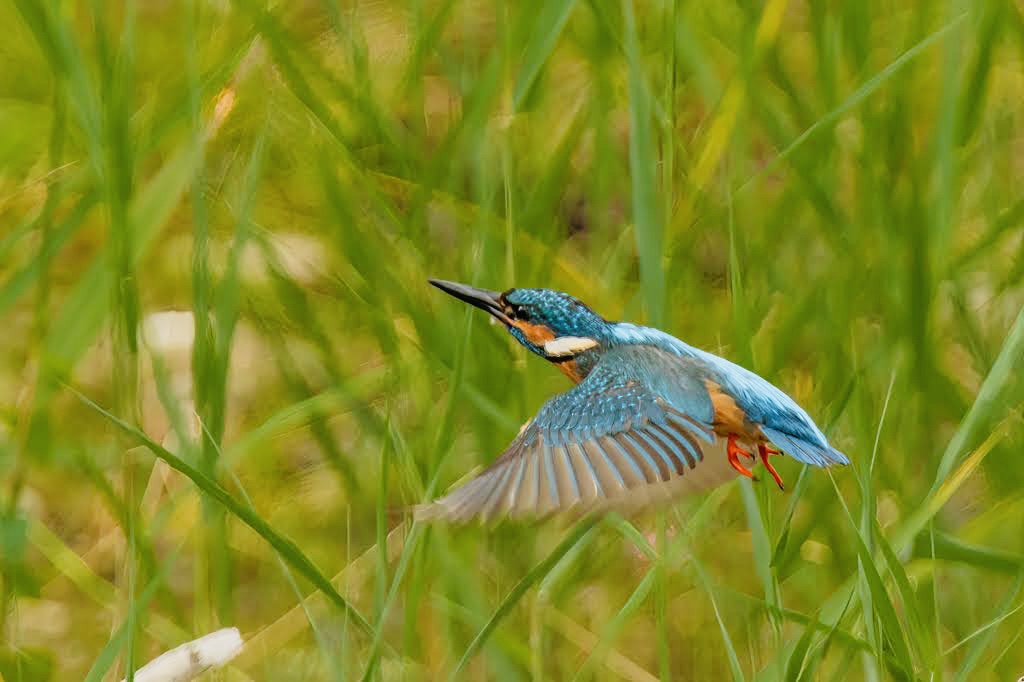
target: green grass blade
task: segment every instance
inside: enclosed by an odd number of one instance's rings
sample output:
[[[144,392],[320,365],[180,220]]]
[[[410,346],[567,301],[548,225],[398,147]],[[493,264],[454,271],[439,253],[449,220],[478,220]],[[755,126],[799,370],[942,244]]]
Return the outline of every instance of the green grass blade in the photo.
[[[929,48],[951,33],[957,26],[967,19],[968,14],[964,13],[956,17],[909,48],[896,59],[850,94],[841,104],[816,121],[776,155],[773,159],[737,189],[736,194],[747,190],[757,181],[775,169],[778,165],[820,132],[829,129],[847,113],[876,92],[886,83]]]
[[[100,682],[115,663],[118,653],[130,640],[130,635],[133,624],[146,609],[159,587],[166,579],[168,573],[176,561],[180,548],[176,548],[161,565],[159,570],[135,596],[131,603],[130,613],[97,657],[85,678],[85,682]]]
[[[876,522],[874,526],[874,537],[877,545],[893,578],[907,624],[907,639],[914,653],[925,669],[934,670],[938,663],[938,648],[918,606],[917,596],[911,584],[904,567]]]
[[[913,557],[918,558],[932,558],[959,563],[998,572],[1016,575],[1024,568],[1024,555],[964,541],[952,535],[936,530],[932,539],[919,536],[913,548]]]
[[[300,574],[316,586],[337,607],[353,620],[364,633],[372,637],[375,631],[366,618],[338,593],[328,580],[293,542],[278,533],[261,517],[237,501],[215,481],[177,456],[156,443],[135,427],[120,419],[72,388],[67,387],[81,402],[104,417],[126,434],[133,438],[172,468],[190,479],[199,489],[248,526],[270,545]]]
[[[859,561],[859,572],[866,590],[865,598],[870,598],[871,613],[865,603],[865,618],[876,617],[881,626],[882,632],[895,657],[896,672],[904,677],[911,678],[915,669],[905,636],[905,629],[898,616],[875,564],[875,559],[859,531],[854,537]],[[876,657],[880,663],[885,659],[882,650],[876,647]],[[843,505],[851,524],[857,527],[853,518],[843,500]]]
[[[660,203],[657,198],[657,185],[655,171],[657,163],[655,142],[651,134],[650,92],[642,69],[633,0],[623,0],[624,44],[629,67],[629,101],[630,127],[629,150],[633,220],[640,265],[640,276],[649,318],[653,325],[660,326],[664,324],[665,288],[662,245],[664,229]]]
[[[655,563],[637,584],[626,601],[603,628],[601,636],[597,643],[591,650],[572,679],[573,681],[587,679],[594,665],[601,661],[614,640],[621,632],[626,623],[647,599],[654,590],[658,571]]]
[[[552,51],[576,4],[576,0],[557,0],[544,3],[537,14],[536,23],[526,47],[522,65],[513,90],[512,98],[514,111],[520,111],[529,91]]]
[[[449,679],[456,679],[467,664],[486,642],[497,626],[512,610],[531,587],[546,576],[571,549],[586,536],[589,531],[599,522],[599,517],[589,517],[578,524],[555,549],[529,571],[508,593],[499,606],[475,636],[450,674]]]
[[[1005,395],[1005,391],[1014,387],[1013,379],[1020,371],[1021,360],[1024,356],[1024,307],[1022,307],[1008,334],[994,363],[986,376],[970,409],[942,454],[932,488],[932,494],[948,479],[956,463],[970,443],[974,442],[981,429],[999,419],[1005,411],[1004,406],[1014,403],[1014,397]]]
[[[772,561],[772,549],[756,493],[749,480],[741,480],[740,489],[751,534],[754,568],[761,582],[767,603],[774,609],[780,609],[782,605],[778,582],[771,565]]]
[[[1024,609],[1024,604],[1019,604],[1014,608],[1024,584],[1024,573],[1020,573],[997,610],[998,615],[989,622],[945,651],[944,657],[970,642],[971,646],[960,667],[957,671],[956,678],[957,682],[964,682],[971,679],[976,669],[983,665],[983,656],[991,645],[997,631],[997,626],[1004,622],[1014,614]]]
[[[730,671],[734,682],[741,682],[745,679],[734,644],[719,609],[714,587],[708,578],[700,562],[694,556],[692,559],[696,575],[704,590],[707,594],[712,606],[729,662]],[[773,612],[777,612],[777,607],[769,604],[769,607]]]

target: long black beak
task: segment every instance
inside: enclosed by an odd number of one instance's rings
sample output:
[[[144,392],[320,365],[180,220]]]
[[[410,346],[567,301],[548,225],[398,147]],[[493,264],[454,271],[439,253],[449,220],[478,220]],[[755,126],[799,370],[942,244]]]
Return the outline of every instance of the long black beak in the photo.
[[[500,292],[492,291],[478,288],[463,284],[437,279],[428,279],[432,285],[455,297],[487,312],[505,324],[511,326],[511,321],[503,311],[500,301]]]

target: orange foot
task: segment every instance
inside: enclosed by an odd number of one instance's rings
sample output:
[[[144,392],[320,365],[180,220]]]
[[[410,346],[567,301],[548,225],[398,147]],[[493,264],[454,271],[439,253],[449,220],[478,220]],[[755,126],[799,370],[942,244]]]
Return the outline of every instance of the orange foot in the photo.
[[[761,461],[776,483],[781,490],[786,490],[781,477],[769,461],[769,455],[781,455],[780,451],[770,447],[764,443],[758,444],[758,450]]]
[[[738,437],[735,433],[728,436],[727,449],[727,455],[730,465],[740,474],[749,478],[754,479],[753,473],[745,466],[740,462],[739,457],[742,456],[751,459],[755,458],[752,454],[738,445],[736,441]]]

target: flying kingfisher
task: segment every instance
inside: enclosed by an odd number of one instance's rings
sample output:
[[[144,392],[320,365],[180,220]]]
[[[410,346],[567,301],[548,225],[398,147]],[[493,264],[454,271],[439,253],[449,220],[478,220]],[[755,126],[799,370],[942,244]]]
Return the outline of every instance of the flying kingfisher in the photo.
[[[507,517],[538,517],[572,508],[631,507],[714,486],[737,475],[755,478],[743,460],[760,461],[781,490],[785,485],[768,457],[784,453],[801,462],[821,467],[850,463],[845,455],[831,446],[807,413],[789,396],[759,376],[727,360],[691,346],[660,330],[628,323],[607,321],[573,296],[558,291],[536,288],[514,288],[502,293],[431,278],[430,283],[449,294],[491,314],[527,349],[551,362],[575,383],[574,387],[546,402],[507,448],[485,471],[448,495],[419,509],[418,518],[441,518],[458,521]]]

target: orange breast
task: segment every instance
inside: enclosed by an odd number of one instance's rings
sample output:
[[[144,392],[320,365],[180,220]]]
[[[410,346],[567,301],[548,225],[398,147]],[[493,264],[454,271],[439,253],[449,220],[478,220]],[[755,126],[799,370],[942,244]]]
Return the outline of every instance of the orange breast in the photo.
[[[583,378],[575,359],[569,359],[555,363],[559,370],[575,383],[579,383]]]

